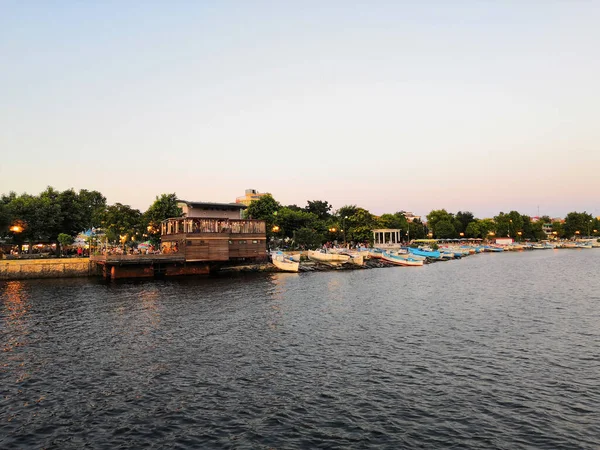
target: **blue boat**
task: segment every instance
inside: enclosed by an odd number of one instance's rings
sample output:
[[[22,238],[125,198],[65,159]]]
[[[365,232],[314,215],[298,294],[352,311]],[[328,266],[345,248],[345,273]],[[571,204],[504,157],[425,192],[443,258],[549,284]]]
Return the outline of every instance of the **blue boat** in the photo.
[[[429,251],[416,248],[412,248],[408,247],[407,250],[411,253],[415,254],[416,255],[423,256],[434,259],[438,259],[441,257],[441,253],[438,251]]]

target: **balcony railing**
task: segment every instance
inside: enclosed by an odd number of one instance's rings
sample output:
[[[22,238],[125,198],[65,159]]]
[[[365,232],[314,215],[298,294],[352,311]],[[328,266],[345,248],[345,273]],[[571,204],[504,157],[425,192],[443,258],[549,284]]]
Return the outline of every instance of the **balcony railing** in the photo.
[[[249,234],[264,234],[266,231],[265,222],[260,220],[245,219],[207,218],[178,218],[176,219],[168,219],[162,222],[161,227],[161,235],[207,233]]]

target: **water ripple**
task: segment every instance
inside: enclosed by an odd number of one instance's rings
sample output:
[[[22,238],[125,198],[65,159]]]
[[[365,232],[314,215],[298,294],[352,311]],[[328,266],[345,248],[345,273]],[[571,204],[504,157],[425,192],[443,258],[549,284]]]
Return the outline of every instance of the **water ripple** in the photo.
[[[363,271],[229,276],[149,282],[104,283],[87,280],[47,280],[0,283],[0,386],[0,448],[290,448],[326,448],[563,449],[600,447],[600,331],[598,327],[600,251],[532,252],[528,254],[479,255],[450,263],[433,264],[417,271],[398,268]]]

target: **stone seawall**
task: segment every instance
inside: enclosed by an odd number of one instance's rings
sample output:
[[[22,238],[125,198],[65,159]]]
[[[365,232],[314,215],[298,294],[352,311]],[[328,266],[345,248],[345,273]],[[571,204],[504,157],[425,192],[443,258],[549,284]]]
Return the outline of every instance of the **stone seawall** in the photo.
[[[15,280],[39,278],[59,278],[82,277],[92,276],[96,275],[96,264],[86,258],[63,258],[59,259],[16,260],[0,260],[0,280]]]

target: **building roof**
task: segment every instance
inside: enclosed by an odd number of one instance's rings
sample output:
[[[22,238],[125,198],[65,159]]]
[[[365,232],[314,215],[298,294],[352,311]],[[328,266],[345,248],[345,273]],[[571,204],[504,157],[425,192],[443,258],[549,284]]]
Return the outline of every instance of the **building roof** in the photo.
[[[184,203],[188,205],[188,207],[194,208],[197,207],[199,208],[204,207],[225,207],[233,209],[245,209],[248,207],[239,203],[228,203],[206,202],[195,202],[179,199],[178,198],[177,202]]]

